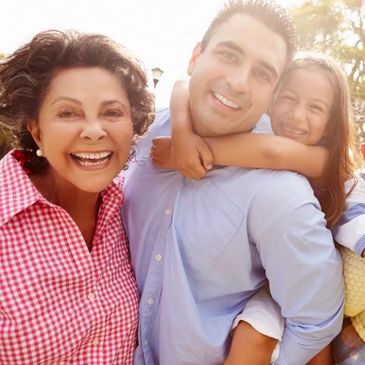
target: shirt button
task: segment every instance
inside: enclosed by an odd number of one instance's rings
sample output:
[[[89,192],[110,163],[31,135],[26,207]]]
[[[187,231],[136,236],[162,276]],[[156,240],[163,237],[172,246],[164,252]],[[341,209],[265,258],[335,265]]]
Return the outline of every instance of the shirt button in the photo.
[[[148,304],[150,305],[154,304],[154,299],[153,298],[149,298],[147,301]]]
[[[92,293],[91,292],[88,296],[89,300],[93,301],[95,299],[95,295]]]
[[[154,257],[157,262],[161,261],[162,257],[160,254],[156,254]]]
[[[99,340],[95,339],[92,341],[93,346],[94,345],[98,345],[99,344]]]
[[[171,214],[171,209],[170,208],[166,208],[164,211],[164,213],[166,216],[170,216]]]

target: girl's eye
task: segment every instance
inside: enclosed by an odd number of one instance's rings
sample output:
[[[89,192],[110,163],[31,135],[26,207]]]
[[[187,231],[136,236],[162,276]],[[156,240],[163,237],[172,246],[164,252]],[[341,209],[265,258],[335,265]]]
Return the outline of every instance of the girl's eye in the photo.
[[[290,95],[285,94],[281,96],[281,99],[288,102],[294,102],[295,100],[295,98],[294,97]]]
[[[309,107],[311,111],[312,110],[314,112],[319,112],[317,113],[323,112],[323,108],[321,106],[313,104],[314,105],[310,105]]]

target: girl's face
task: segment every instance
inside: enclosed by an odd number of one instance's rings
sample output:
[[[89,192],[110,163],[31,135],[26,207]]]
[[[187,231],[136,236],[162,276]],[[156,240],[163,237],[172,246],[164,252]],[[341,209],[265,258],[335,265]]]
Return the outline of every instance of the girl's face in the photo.
[[[35,141],[42,150],[50,165],[52,174],[58,187],[73,187],[80,191],[91,193],[98,193],[107,187],[124,166],[129,155],[132,140],[134,135],[131,117],[131,109],[128,97],[118,78],[110,72],[102,68],[95,67],[85,68],[81,67],[63,70],[56,74],[52,80],[47,93],[40,107],[38,121],[32,121],[28,127]]]
[[[334,97],[333,88],[327,76],[322,70],[316,69],[298,69],[293,71],[286,78],[281,86],[270,112],[272,127],[275,134],[281,136],[286,137],[307,145],[317,145],[326,134],[326,129],[331,113]]]

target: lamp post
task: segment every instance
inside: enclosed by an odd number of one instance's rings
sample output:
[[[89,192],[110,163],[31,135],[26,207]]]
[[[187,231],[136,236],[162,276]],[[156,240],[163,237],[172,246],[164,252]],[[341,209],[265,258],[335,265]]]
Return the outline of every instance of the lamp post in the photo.
[[[151,71],[152,71],[152,74],[154,87],[155,89],[158,82],[159,82],[160,78],[162,75],[164,71],[158,67],[153,67]]]

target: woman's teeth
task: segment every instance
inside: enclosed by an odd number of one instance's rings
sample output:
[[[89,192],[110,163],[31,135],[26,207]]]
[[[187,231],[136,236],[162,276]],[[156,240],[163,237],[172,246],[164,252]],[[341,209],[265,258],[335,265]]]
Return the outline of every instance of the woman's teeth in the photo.
[[[71,155],[81,166],[85,167],[98,166],[104,164],[107,159],[112,156],[112,152],[89,153],[84,152],[74,152],[76,153],[71,153]]]

